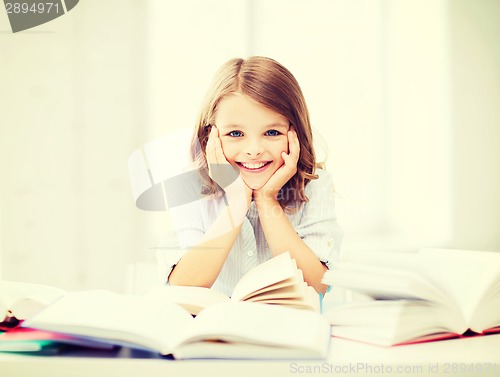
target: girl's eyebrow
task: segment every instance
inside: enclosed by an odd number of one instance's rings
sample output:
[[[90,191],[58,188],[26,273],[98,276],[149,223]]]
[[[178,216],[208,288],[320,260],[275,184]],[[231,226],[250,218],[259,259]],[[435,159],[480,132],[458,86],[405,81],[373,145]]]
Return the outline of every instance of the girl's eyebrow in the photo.
[[[288,129],[289,128],[289,124],[279,123],[274,123],[270,125],[265,127],[266,128],[284,128]]]
[[[262,129],[268,129],[279,128],[288,129],[289,125],[288,124],[280,123],[274,123],[264,126],[262,126]],[[242,125],[236,124],[225,124],[227,125],[217,126],[220,129],[245,129],[246,127]]]

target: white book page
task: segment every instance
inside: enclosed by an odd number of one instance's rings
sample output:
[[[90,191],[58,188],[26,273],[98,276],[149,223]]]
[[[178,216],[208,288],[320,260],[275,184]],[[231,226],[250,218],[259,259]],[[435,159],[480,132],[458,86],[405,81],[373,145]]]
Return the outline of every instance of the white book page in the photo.
[[[24,319],[31,316],[44,307],[63,295],[65,291],[55,287],[39,284],[8,281],[0,281],[0,316],[0,320],[4,318],[8,310],[12,310],[13,314],[20,319]]]
[[[176,359],[216,358],[223,359],[279,359],[322,359],[326,357],[315,350],[286,348],[242,343],[206,342],[198,342],[185,345],[181,345],[173,352]]]
[[[194,320],[194,324],[188,331],[189,336],[182,342],[185,344],[208,339],[288,348],[295,349],[313,350],[320,355],[326,353],[328,349],[330,333],[329,325],[326,319],[317,312],[286,308],[278,306],[246,302],[230,302],[215,305],[205,310]]]
[[[420,337],[448,333],[461,334],[467,330],[467,325],[455,318],[454,313],[450,313],[449,308],[428,301],[412,300],[379,300],[360,303],[352,303],[340,306],[331,310],[325,314],[332,325],[332,335],[364,342],[387,346],[413,340]]]
[[[144,295],[145,298],[150,299],[155,299],[165,303],[175,303],[182,306],[191,313],[195,315],[205,308],[206,308],[217,303],[228,301],[231,299],[222,293],[210,288],[189,286],[159,286],[147,291]]]
[[[232,297],[233,300],[242,300],[246,296],[260,289],[295,276],[296,266],[295,262],[291,258],[289,252],[285,252],[251,269],[236,285],[233,292]]]
[[[406,333],[411,330],[418,328],[423,331],[438,328],[444,329],[458,333],[462,333],[468,328],[462,321],[456,319],[455,313],[451,312],[449,308],[436,303],[420,300],[377,300],[372,301],[344,304],[330,310],[325,314],[331,325],[340,326],[347,326],[363,328],[375,327],[378,328],[393,328],[402,333]]]
[[[265,301],[272,299],[293,299],[301,301],[301,300],[304,295],[304,291],[298,283],[293,285],[289,285],[275,289],[265,291],[257,295],[253,295],[249,298],[245,298],[245,301],[256,302],[260,302]]]
[[[67,294],[50,306],[23,324],[24,327],[30,327],[107,340],[117,344],[127,343],[139,345],[146,348],[167,354],[172,351],[172,344],[176,343],[184,330],[193,320],[190,314],[180,306],[138,296],[126,295],[120,295],[109,291],[98,290],[94,291],[74,292]]]
[[[435,280],[437,284],[455,300],[461,308],[465,319],[469,324],[478,304],[481,300],[487,290],[495,284],[499,282],[500,274],[500,253],[490,252],[446,249],[423,249],[419,253],[423,265],[431,278]]]
[[[342,286],[349,289],[359,290],[373,297],[390,299],[395,298],[411,298],[426,299],[441,302],[450,302],[442,292],[440,288],[424,277],[417,253],[399,252],[377,252],[352,253],[346,256],[330,271],[326,272],[323,280],[325,284]]]
[[[338,263],[333,270],[325,272],[322,283],[354,290],[365,294],[371,297],[379,299],[398,299],[407,298],[431,300],[444,303],[451,301],[443,294],[442,290],[430,282],[426,278],[422,276],[422,270],[420,267],[420,273],[415,272],[419,264],[415,254],[415,256],[411,270],[403,267],[395,268],[387,268],[369,264],[356,262],[352,263]]]

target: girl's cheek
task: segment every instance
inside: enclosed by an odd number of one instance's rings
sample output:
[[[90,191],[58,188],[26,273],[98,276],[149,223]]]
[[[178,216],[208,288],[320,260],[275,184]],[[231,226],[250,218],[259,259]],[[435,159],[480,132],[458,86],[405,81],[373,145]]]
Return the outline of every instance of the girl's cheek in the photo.
[[[230,162],[234,161],[235,157],[235,149],[232,145],[231,147],[231,143],[225,143],[223,142],[221,143],[223,152],[226,158]]]

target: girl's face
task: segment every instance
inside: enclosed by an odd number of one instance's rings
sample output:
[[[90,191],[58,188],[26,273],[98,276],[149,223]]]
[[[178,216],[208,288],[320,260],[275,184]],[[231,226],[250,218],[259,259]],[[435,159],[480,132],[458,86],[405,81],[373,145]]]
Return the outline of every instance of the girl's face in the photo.
[[[289,123],[286,117],[263,106],[249,97],[239,93],[235,93],[222,99],[218,105],[215,120],[215,124],[218,129],[224,153],[229,163],[234,167],[239,169],[243,179],[248,186],[253,189],[260,189],[284,162],[281,156],[282,152],[288,153],[288,140],[287,133],[289,129]]]

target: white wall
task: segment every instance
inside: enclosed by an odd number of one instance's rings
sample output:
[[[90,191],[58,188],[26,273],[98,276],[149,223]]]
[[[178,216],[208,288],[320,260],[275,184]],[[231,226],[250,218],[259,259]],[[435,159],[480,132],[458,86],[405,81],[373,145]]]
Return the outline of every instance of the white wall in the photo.
[[[453,210],[453,246],[474,249],[500,250],[500,43],[498,43],[500,34],[500,1],[488,0],[477,2],[462,0],[449,2],[451,35],[450,43],[452,54],[453,148]]]
[[[452,140],[447,3],[443,1],[425,2],[415,0],[395,1],[293,1],[255,1],[253,53],[273,56],[289,67],[301,83],[310,108],[313,125],[328,143],[329,157],[327,165],[334,174],[338,195],[338,213],[346,233],[344,250],[365,249],[414,249],[426,245],[441,246],[451,241],[451,160]]]
[[[259,54],[275,57],[295,74],[305,93],[315,129],[324,137],[329,149],[328,168],[334,173],[338,196],[338,214],[346,233],[345,249],[412,249],[427,245],[500,250],[500,136],[499,89],[500,49],[497,44],[499,3],[493,0],[480,1],[300,0],[237,1],[85,0],[65,16],[30,31],[12,35],[5,12],[0,12],[0,278],[48,283],[71,289],[101,287],[123,290],[130,263],[154,261],[154,247],[169,224],[166,214],[141,212],[134,207],[128,181],[127,158],[136,148],[172,129],[191,125],[205,90],[219,64],[232,57]]]
[[[142,127],[148,124],[147,107],[147,87],[145,51],[143,41],[147,40],[145,22],[145,10],[139,1],[105,1],[83,2],[65,16],[32,30],[16,34],[0,33],[0,63],[1,91],[0,100],[1,206],[2,278],[47,283],[67,288],[94,287],[123,288],[128,261],[144,257],[149,217],[135,209],[131,199],[127,173],[127,159],[131,151],[142,139]],[[0,12],[0,29],[9,30],[5,12]]]

